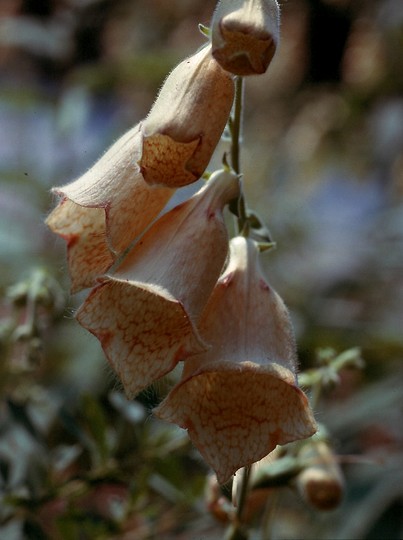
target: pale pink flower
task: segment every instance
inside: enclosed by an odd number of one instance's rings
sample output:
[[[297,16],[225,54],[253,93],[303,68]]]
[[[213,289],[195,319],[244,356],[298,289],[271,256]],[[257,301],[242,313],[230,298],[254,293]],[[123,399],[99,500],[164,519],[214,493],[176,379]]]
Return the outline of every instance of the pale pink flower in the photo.
[[[144,180],[138,164],[141,155],[142,141],[141,125],[137,125],[120,138],[89,171],[75,181],[67,185],[53,190],[62,196],[61,201],[48,217],[46,221],[49,227],[67,241],[69,267],[71,278],[72,293],[93,285],[96,277],[104,273],[112,264],[117,256],[123,252],[130,244],[157,216],[174,192],[171,188],[149,186]]]
[[[228,119],[234,98],[234,82],[232,76],[221,67],[212,56],[210,46],[206,46],[196,53],[179,64],[167,78],[157,99],[143,125],[144,142],[142,155],[139,163],[144,177],[149,184],[166,185],[177,187],[192,183],[200,177],[206,168],[219,141]],[[161,164],[163,174],[166,169],[170,173],[161,175]]]
[[[308,437],[316,431],[316,425],[306,395],[297,387],[295,343],[288,312],[279,296],[266,282],[259,267],[257,247],[253,240],[237,237],[231,241],[231,253],[228,265],[218,282],[200,318],[199,328],[202,338],[211,345],[210,349],[186,360],[181,380],[154,412],[158,417],[175,423],[188,430],[189,436],[206,461],[215,471],[220,483],[227,481],[239,468],[254,463],[272,451],[277,445]]]
[[[261,74],[266,71],[275,53],[279,40],[279,30],[280,14],[277,0],[221,0],[218,4],[212,20],[212,54],[219,64],[225,69],[234,74],[242,76],[248,75]]]
[[[73,292],[93,285],[95,278],[107,271],[114,262],[159,214],[177,187],[189,184],[197,180],[205,170],[224,129],[231,109],[234,93],[233,77],[222,69],[212,57],[210,48],[206,47],[178,65],[167,78],[147,118],[121,137],[89,171],[72,183],[52,190],[61,196],[60,202],[47,219],[48,226],[67,241],[69,266]]]
[[[205,350],[206,346],[196,327],[197,321],[223,268],[228,248],[228,238],[222,214],[223,205],[239,195],[239,182],[237,176],[228,172],[220,171],[215,173],[203,188],[189,200],[176,207],[156,221],[132,249],[114,273],[101,278],[99,286],[95,287],[77,313],[77,320],[98,338],[112,367],[122,382],[127,396],[132,397],[148,385],[174,368],[177,363],[191,355]]]

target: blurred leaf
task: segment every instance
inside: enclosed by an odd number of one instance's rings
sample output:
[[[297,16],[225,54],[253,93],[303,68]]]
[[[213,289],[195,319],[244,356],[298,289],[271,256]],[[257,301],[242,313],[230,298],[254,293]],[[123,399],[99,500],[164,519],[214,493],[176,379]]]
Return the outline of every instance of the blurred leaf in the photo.
[[[288,485],[290,480],[292,479],[303,470],[304,466],[299,459],[291,456],[284,456],[266,465],[260,465],[253,477],[253,488],[270,488]]]
[[[133,424],[137,424],[141,422],[145,419],[147,413],[145,407],[137,401],[130,401],[126,399],[124,395],[120,392],[111,392],[108,397],[110,402],[123,417],[128,421]]]
[[[8,482],[11,468],[10,463],[7,459],[0,458],[0,474],[3,481],[6,485]]]
[[[27,410],[27,404],[20,404],[16,402],[9,398],[7,401],[8,408],[11,415],[15,422],[19,424],[26,429],[27,432],[31,435],[39,442],[43,442],[43,437],[41,433],[37,430],[32,421]]]
[[[102,520],[99,518],[78,512],[71,512],[71,514],[57,519],[57,527],[63,540],[107,540],[111,538],[111,534],[118,532],[116,527],[111,521]]]
[[[23,522],[19,519],[14,519],[0,526],[0,538],[7,540],[21,540],[23,537],[22,531],[23,527]]]
[[[248,221],[251,231],[251,236],[257,241],[265,243],[272,245],[273,243],[272,236],[267,226],[264,222],[262,218],[254,211],[248,209],[247,213]]]
[[[57,528],[59,532],[62,539],[65,540],[75,540],[80,537],[80,531],[77,524],[74,519],[66,517],[57,519]]]
[[[28,519],[25,523],[23,528],[24,538],[28,539],[43,540],[49,540],[46,534],[42,531],[41,527],[32,521]]]
[[[77,444],[73,445],[61,445],[54,449],[52,459],[54,468],[58,471],[63,471],[73,464],[82,452],[82,448]]]
[[[103,464],[107,459],[109,455],[109,447],[107,435],[107,430],[108,428],[106,418],[102,409],[102,408],[96,398],[87,394],[82,397],[82,411],[84,416],[86,429],[89,432],[90,436],[95,443],[99,458],[99,465]]]
[[[78,422],[77,418],[71,414],[66,405],[63,405],[59,411],[58,416],[62,424],[69,434],[73,436],[73,440],[78,441],[86,450],[91,450],[93,446],[89,437],[81,427]]]
[[[176,504],[184,500],[184,493],[175,487],[172,483],[162,476],[158,474],[153,474],[149,479],[149,484],[155,491],[161,495],[167,500],[174,504]]]

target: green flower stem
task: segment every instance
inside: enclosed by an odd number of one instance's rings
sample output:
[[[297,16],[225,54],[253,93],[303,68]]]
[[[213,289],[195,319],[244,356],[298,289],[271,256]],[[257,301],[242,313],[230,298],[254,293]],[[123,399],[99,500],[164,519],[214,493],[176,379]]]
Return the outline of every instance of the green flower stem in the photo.
[[[248,493],[252,466],[252,464],[243,468],[241,472],[242,476],[239,495],[237,503],[237,506],[233,521],[226,533],[225,540],[248,540],[248,533],[247,528],[243,525],[242,520]]]
[[[230,119],[229,126],[231,137],[231,167],[237,174],[241,174],[240,159],[241,134],[243,107],[244,81],[242,77],[236,77],[235,88],[235,95],[233,115]],[[240,197],[230,202],[229,207],[232,213],[237,216],[237,232],[248,236],[248,223],[246,211],[246,206],[243,192],[241,186]]]
[[[249,487],[249,482],[251,474],[252,464],[243,468],[242,473],[242,480],[239,498],[237,506],[237,510],[236,515],[237,521],[241,522],[242,518],[242,514],[244,509]]]
[[[323,388],[322,385],[322,381],[318,380],[312,387],[310,398],[311,407],[315,410],[317,410],[316,409],[321,397]]]
[[[244,82],[242,77],[236,77],[235,84],[235,97],[233,113],[229,121],[229,127],[231,138],[231,150],[230,157],[232,170],[239,175],[241,174],[240,160],[241,132],[243,108],[243,104]],[[246,540],[248,536],[242,525],[242,516],[247,498],[251,470],[252,466],[245,466],[242,471],[242,477],[239,496],[236,512],[234,520],[229,529],[225,538],[227,540]],[[230,202],[229,207],[232,213],[237,216],[236,223],[237,233],[248,236],[249,230],[244,193],[243,195],[242,184],[239,197]]]
[[[231,164],[234,171],[238,174],[240,173],[240,148],[241,130],[242,120],[243,104],[244,82],[243,77],[236,77],[235,88],[234,110],[231,125]]]

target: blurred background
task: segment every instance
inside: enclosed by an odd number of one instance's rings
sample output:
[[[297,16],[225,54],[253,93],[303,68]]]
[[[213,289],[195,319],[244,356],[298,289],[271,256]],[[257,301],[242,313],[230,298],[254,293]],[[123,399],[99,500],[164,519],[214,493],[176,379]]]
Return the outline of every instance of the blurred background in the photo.
[[[49,232],[42,221],[56,202],[49,189],[78,177],[126,130],[145,117],[168,71],[204,43],[197,23],[208,25],[216,2],[206,0],[0,0],[0,458],[0,537],[9,540],[24,538],[222,539],[225,525],[208,511],[205,498],[206,467],[183,432],[150,418],[150,409],[164,396],[171,381],[163,381],[129,404],[108,369],[98,342],[77,324],[72,315],[84,296],[70,296],[64,242]],[[323,514],[309,508],[288,486],[281,493],[272,538],[377,539],[403,538],[403,200],[403,3],[399,0],[290,0],[282,2],[281,44],[267,74],[246,80],[242,160],[245,192],[249,204],[268,225],[278,248],[262,258],[268,279],[286,301],[294,321],[302,370],[314,366],[318,350],[330,347],[339,352],[352,347],[360,347],[366,368],[341,372],[341,384],[318,403],[317,418],[327,426],[346,477],[346,492],[340,508]],[[219,166],[226,142],[222,142],[210,167]],[[257,523],[252,522],[252,538],[262,538]]]

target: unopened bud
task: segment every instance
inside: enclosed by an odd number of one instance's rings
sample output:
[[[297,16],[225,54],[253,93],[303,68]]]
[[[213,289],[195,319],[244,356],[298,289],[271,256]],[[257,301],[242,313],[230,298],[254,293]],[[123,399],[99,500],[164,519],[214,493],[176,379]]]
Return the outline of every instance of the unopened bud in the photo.
[[[324,441],[312,441],[312,443],[304,446],[299,455],[302,459],[312,461],[312,465],[310,465],[301,472],[298,476],[296,482],[298,490],[306,502],[318,510],[327,511],[337,508],[341,502],[344,491],[344,479],[340,467],[334,454],[328,444]]]
[[[279,38],[280,10],[276,0],[220,0],[212,19],[212,54],[219,64],[226,70],[234,74],[241,76],[265,73],[276,51]]]

